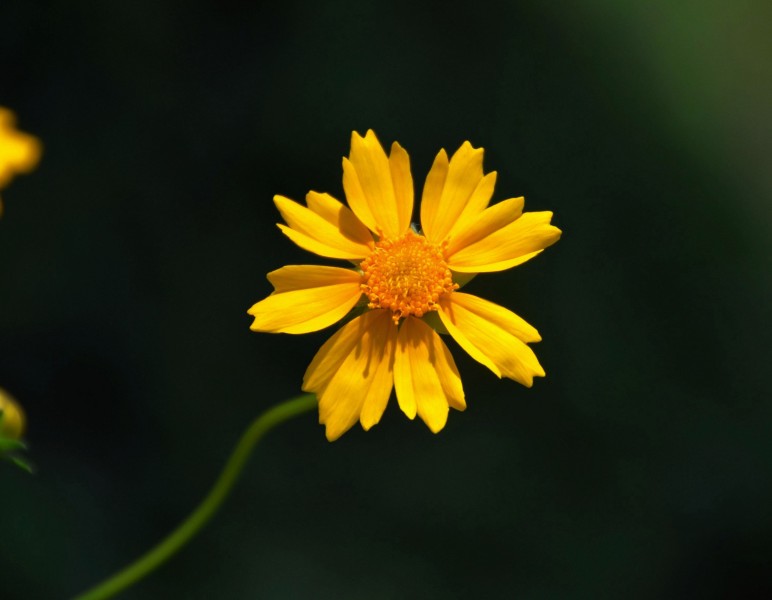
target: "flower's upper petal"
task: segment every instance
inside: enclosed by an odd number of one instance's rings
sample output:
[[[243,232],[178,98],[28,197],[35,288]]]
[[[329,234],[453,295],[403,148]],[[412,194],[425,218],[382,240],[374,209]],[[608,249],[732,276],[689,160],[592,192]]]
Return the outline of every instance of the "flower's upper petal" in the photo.
[[[410,316],[404,320],[398,334],[394,367],[394,382],[400,408],[412,420],[417,413],[431,430],[436,433],[444,427],[447,421],[449,405],[462,411],[466,406],[460,377],[452,357],[437,333],[419,319]]]
[[[356,132],[352,132],[351,150],[349,159],[343,159],[343,185],[349,205],[358,218],[374,232],[390,239],[397,239],[406,232],[410,225],[413,203],[413,187],[408,155],[397,143],[392,146],[391,157],[387,157],[373,130],[368,130],[364,138]]]
[[[491,219],[486,230],[485,216],[480,218],[480,228],[472,231],[472,228],[459,234],[460,239],[467,235],[477,240],[456,249],[460,244],[453,243],[454,253],[447,252],[448,267],[453,271],[471,273],[499,271],[513,267],[527,261],[558,240],[561,234],[561,230],[551,225],[552,212],[528,212],[508,224],[495,229],[501,222],[497,219]],[[502,202],[490,209],[496,209]]]
[[[449,166],[449,160],[445,149],[440,149],[426,178],[424,185],[420,209],[420,217],[423,233],[429,237],[429,230],[434,230],[434,225],[440,211],[440,203],[443,191],[448,174]]]
[[[469,219],[450,236],[445,251],[446,257],[451,257],[457,252],[472,244],[477,242],[494,232],[518,219],[522,214],[524,201],[522,197],[505,200],[490,206],[473,218]]]
[[[440,318],[450,334],[474,359],[491,369],[497,376],[510,378],[531,388],[534,376],[544,376],[545,374],[534,353],[524,341],[536,341],[540,339],[537,331],[518,316],[504,308],[465,293],[455,292],[440,300]]]
[[[496,177],[495,171],[484,177],[482,168],[483,148],[474,149],[469,142],[464,142],[449,161],[444,149],[438,154],[428,175],[424,187],[421,206],[421,221],[423,232],[432,243],[439,243],[446,239],[457,227],[484,210],[491,198]]]
[[[396,203],[398,215],[398,229],[401,235],[405,233],[411,224],[414,200],[414,188],[409,158],[408,154],[396,141],[392,145],[389,157],[389,164]]]
[[[373,243],[373,237],[368,229],[354,214],[351,209],[329,194],[311,191],[305,196],[308,208],[336,227],[344,237],[358,245],[358,248],[365,247],[369,250]]]
[[[358,219],[368,227],[372,231],[377,233],[378,229],[374,215],[373,215],[368,202],[362,189],[355,167],[347,157],[342,158],[343,176],[343,185],[346,198],[349,206]]]
[[[302,389],[317,394],[319,400],[320,422],[326,424],[326,436],[331,441],[337,439],[359,419],[365,430],[378,423],[387,404],[393,385],[393,367],[397,330],[388,310],[372,310],[346,324],[321,347],[306,371]]]
[[[295,265],[284,267],[268,274],[268,278],[275,287],[275,291],[268,297],[252,306],[248,313],[254,317],[253,323],[250,327],[253,331],[298,334],[320,330],[342,319],[353,307],[361,296],[361,276],[355,270],[324,266]]]
[[[308,196],[309,209],[285,197],[278,195],[274,197],[274,202],[288,226],[278,224],[282,232],[298,245],[305,249],[325,257],[353,260],[359,260],[369,255],[373,239],[364,227],[346,207],[329,195],[310,192]]]
[[[16,173],[27,172],[34,168],[39,160],[42,148],[39,140],[33,136],[21,132],[15,129],[15,117],[11,111],[0,107],[0,188],[5,187]]]

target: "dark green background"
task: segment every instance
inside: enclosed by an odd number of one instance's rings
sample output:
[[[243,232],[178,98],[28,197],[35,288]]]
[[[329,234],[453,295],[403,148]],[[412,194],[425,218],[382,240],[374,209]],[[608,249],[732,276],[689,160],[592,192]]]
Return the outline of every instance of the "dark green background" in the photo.
[[[534,348],[549,375],[530,390],[495,377],[452,345],[470,405],[437,436],[401,415],[393,399],[381,424],[366,434],[357,427],[331,445],[311,414],[280,428],[260,447],[232,498],[209,528],[169,564],[125,598],[772,598],[772,410],[769,391],[772,157],[772,13],[769,2],[708,2],[460,3],[355,2],[251,4],[5,0],[0,9],[0,101],[46,144],[41,167],[3,191],[7,211],[0,224],[0,384],[18,397],[27,410],[34,477],[0,464],[0,596],[3,600],[65,598],[95,583],[145,550],[178,523],[204,494],[246,423],[267,407],[298,392],[305,366],[331,331],[299,337],[251,334],[246,308],[271,291],[264,273],[286,264],[318,261],[282,237],[271,197],[278,192],[300,200],[309,188],[342,196],[340,163],[352,132],[374,128],[385,144],[397,139],[409,151],[418,188],[440,146],[453,152],[465,139],[486,149],[485,169],[499,171],[495,200],[524,194],[529,210],[553,210],[564,235],[558,244],[521,268],[477,278],[467,290],[510,307],[537,327],[545,340]]]

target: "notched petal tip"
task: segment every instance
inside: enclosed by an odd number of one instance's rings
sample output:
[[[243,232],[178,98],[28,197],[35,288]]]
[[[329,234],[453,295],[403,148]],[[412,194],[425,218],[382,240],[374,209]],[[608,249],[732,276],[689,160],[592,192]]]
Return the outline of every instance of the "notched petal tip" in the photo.
[[[351,147],[349,160],[343,162],[344,177],[343,182],[349,205],[354,213],[372,231],[378,235],[381,230],[384,236],[395,239],[401,236],[409,227],[412,213],[413,187],[408,154],[397,144],[392,146],[392,155],[387,156],[381,143],[372,130],[368,130],[364,138],[356,132],[352,132]]]
[[[364,144],[368,144],[374,142],[382,147],[374,130],[369,127],[364,135],[360,134],[357,130],[352,130],[351,139],[351,145],[353,150],[354,145]]]
[[[437,244],[446,240],[453,230],[466,221],[473,218],[487,206],[493,191],[496,176],[486,178],[483,171],[483,149],[474,147],[466,140],[448,161],[443,150],[438,154],[426,180],[422,197],[421,220],[426,237]]]
[[[482,158],[484,155],[484,147],[476,147],[469,141],[467,140],[462,143],[458,151],[462,151],[476,157],[479,155]]]

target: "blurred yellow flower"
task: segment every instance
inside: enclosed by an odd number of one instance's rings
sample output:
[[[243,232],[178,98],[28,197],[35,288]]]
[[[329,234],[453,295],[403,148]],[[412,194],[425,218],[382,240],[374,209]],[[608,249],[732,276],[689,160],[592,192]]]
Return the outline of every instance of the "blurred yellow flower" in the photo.
[[[0,436],[9,439],[17,440],[21,438],[25,429],[25,416],[20,406],[12,396],[0,387],[0,413],[2,413],[2,418],[0,418]]]
[[[39,139],[15,129],[15,116],[10,110],[0,107],[0,190],[7,186],[16,174],[31,171],[38,163],[42,148]],[[0,215],[2,215],[2,199],[0,199]]]
[[[328,194],[311,192],[306,195],[307,208],[280,195],[273,199],[287,225],[278,224],[283,233],[299,246],[320,256],[351,261],[356,268],[302,265],[287,266],[267,274],[275,292],[250,308],[254,331],[299,334],[320,330],[341,320],[356,307],[365,311],[343,326],[322,346],[305,372],[303,390],[317,394],[321,421],[331,442],[359,421],[366,431],[379,422],[394,387],[400,409],[411,419],[418,415],[434,433],[445,427],[450,407],[463,411],[466,406],[461,380],[453,358],[437,332],[449,333],[465,351],[500,377],[510,378],[530,387],[534,377],[546,374],[528,344],[541,339],[536,329],[504,307],[456,290],[477,273],[500,271],[524,263],[558,240],[562,232],[550,224],[552,212],[523,212],[524,198],[513,198],[489,206],[497,174],[482,172],[483,150],[465,141],[450,159],[441,149],[425,181],[420,210],[421,232],[411,227],[414,191],[408,153],[395,141],[388,157],[371,129],[364,137],[353,132],[349,158],[343,158],[343,184],[348,207]]]

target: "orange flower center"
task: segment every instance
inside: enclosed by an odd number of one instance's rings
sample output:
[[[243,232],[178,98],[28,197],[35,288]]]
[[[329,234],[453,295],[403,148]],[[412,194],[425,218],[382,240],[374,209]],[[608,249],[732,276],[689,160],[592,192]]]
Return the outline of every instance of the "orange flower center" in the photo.
[[[429,312],[438,310],[438,301],[444,294],[448,294],[459,287],[452,280],[452,275],[444,259],[442,247],[431,243],[424,237],[409,231],[406,235],[395,241],[384,239],[376,243],[374,252],[360,264],[363,274],[362,292],[368,296],[370,309],[383,308],[392,310],[395,324],[402,318],[411,315],[421,317]]]

